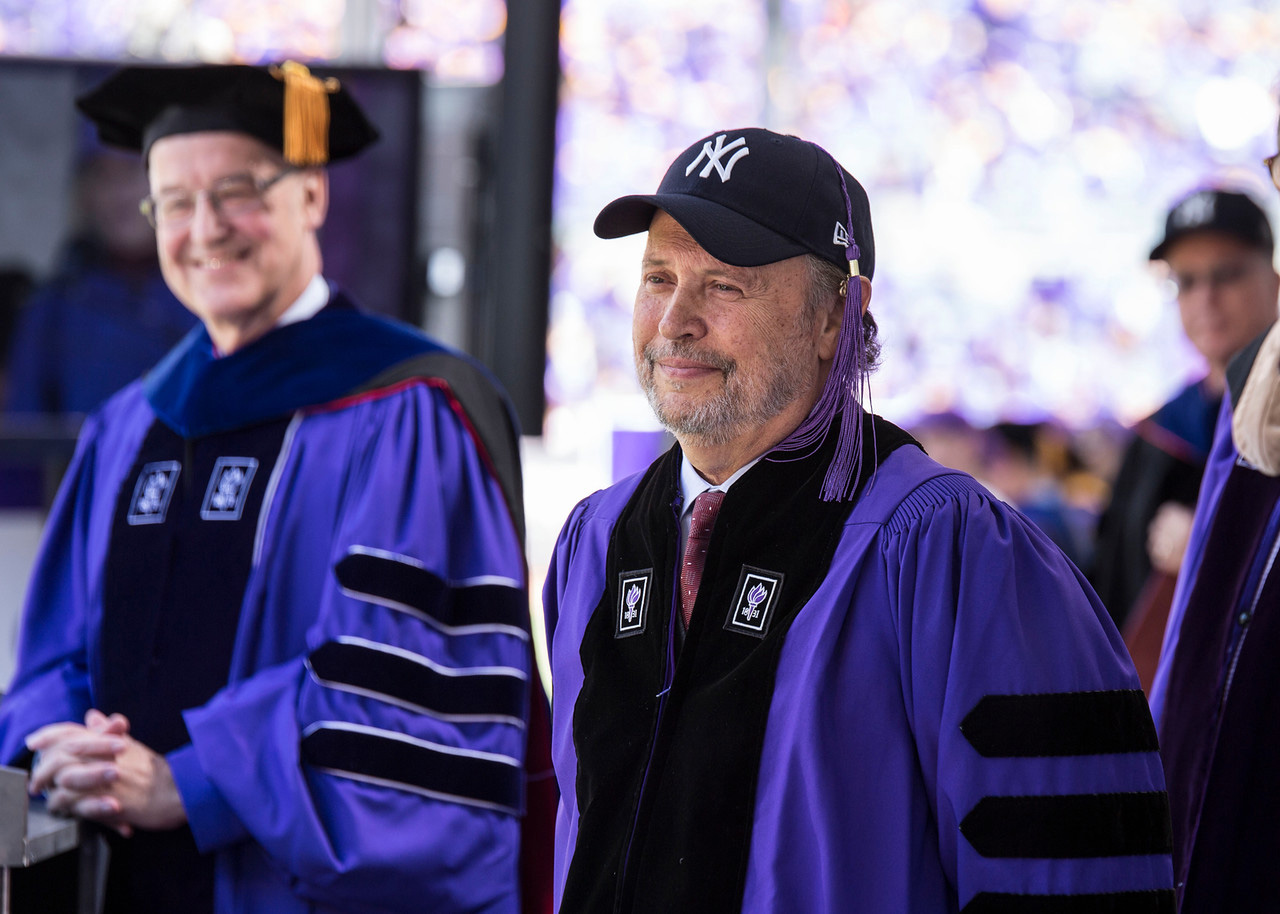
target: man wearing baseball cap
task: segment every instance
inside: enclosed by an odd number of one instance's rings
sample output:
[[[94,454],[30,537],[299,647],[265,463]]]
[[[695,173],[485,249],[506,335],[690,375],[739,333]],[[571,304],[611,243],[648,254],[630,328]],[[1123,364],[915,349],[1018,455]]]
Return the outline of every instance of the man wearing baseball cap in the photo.
[[[1171,400],[1136,425],[1112,488],[1112,499],[1099,521],[1092,582],[1126,638],[1146,686],[1153,675],[1173,587],[1185,551],[1192,515],[1225,386],[1227,362],[1275,320],[1280,281],[1272,262],[1275,238],[1264,210],[1244,192],[1204,187],[1184,196],[1168,211],[1162,238],[1149,254],[1152,261],[1163,261],[1175,286],[1179,312],[1186,337],[1206,361],[1207,374],[1183,387]]]
[[[1182,914],[1222,914],[1276,909],[1275,861],[1280,857],[1280,780],[1280,729],[1275,724],[1280,701],[1280,514],[1280,324],[1274,323],[1230,360],[1226,373],[1226,386],[1151,691],[1151,708],[1158,725],[1172,811],[1175,875]],[[1273,182],[1280,189],[1279,155],[1264,160]],[[1269,310],[1274,319],[1276,304],[1274,287]]]
[[[862,408],[867,376],[879,352],[868,307],[876,258],[868,198],[862,186],[822,148],[796,137],[752,128],[720,131],[692,144],[672,163],[655,194],[622,197],[603,208],[594,226],[602,238],[648,231],[634,313],[633,344],[639,382],[678,444],[644,471],[580,502],[564,525],[544,590],[554,675],[553,757],[561,792],[555,877],[560,912],[851,912],[1172,911],[1167,804],[1151,721],[1133,669],[1105,611],[1070,563],[1036,528],[965,475],[932,462],[906,433]]]
[[[78,102],[106,141],[142,153],[151,187],[141,209],[154,228],[165,281],[202,323],[151,371],[89,417],[51,516],[24,612],[16,677],[0,708],[0,758],[32,766],[31,790],[46,793],[49,808],[111,828],[105,910],[140,914],[519,911],[526,754],[537,759],[540,736],[525,579],[518,439],[509,406],[481,366],[410,328],[362,313],[343,291],[324,280],[317,236],[328,210],[327,163],[356,154],[378,136],[345,87],[288,62],[280,67],[132,67],[119,71]]]

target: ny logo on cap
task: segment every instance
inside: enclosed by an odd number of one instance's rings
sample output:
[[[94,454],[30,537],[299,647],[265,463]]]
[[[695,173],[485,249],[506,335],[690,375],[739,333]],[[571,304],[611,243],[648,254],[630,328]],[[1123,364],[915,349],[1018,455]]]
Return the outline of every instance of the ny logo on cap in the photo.
[[[707,178],[713,168],[719,173],[722,183],[727,183],[730,179],[732,170],[737,161],[750,153],[745,138],[740,137],[728,145],[724,145],[727,136],[722,134],[716,137],[714,149],[709,141],[705,141],[701,151],[695,160],[686,168],[685,176],[690,175],[703,159],[707,157],[707,163],[698,175],[702,178]],[[739,150],[731,156],[726,164],[722,164],[722,157],[734,150]]]
[[[1209,223],[1214,219],[1216,199],[1214,194],[1208,191],[1195,194],[1182,202],[1176,209],[1173,215],[1173,224],[1179,228],[1185,228]]]

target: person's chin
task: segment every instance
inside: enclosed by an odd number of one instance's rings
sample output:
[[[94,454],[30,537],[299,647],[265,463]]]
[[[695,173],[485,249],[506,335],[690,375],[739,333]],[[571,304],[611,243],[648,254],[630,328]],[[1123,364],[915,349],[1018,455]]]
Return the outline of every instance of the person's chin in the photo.
[[[204,320],[227,321],[255,311],[258,307],[259,297],[251,294],[250,290],[242,288],[205,288],[196,291],[193,311]]]

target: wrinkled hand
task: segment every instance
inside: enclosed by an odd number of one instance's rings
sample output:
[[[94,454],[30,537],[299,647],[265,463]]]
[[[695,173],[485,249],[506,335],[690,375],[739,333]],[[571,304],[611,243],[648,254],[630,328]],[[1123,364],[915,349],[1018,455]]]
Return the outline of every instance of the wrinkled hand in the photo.
[[[167,760],[128,735],[128,721],[120,714],[108,716],[92,709],[86,715],[85,724],[59,723],[44,727],[27,736],[26,745],[38,754],[31,773],[29,789],[34,794],[45,792],[49,811],[79,817],[105,824],[128,837],[135,827],[153,830],[173,829],[187,821]]]
[[[1187,548],[1194,514],[1192,508],[1173,502],[1168,502],[1160,506],[1148,528],[1147,549],[1153,568],[1170,575],[1176,576],[1182,563]]]

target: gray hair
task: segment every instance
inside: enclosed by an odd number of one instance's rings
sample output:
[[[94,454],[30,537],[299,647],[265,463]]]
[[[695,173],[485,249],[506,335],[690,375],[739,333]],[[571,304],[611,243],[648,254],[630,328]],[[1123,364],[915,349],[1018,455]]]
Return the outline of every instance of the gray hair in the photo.
[[[837,291],[848,275],[847,271],[827,260],[812,254],[806,254],[809,279],[809,289],[807,303],[811,311],[817,311],[829,305],[829,296]],[[867,370],[873,370],[879,366],[881,347],[878,337],[878,325],[869,310],[862,315],[862,322]]]

